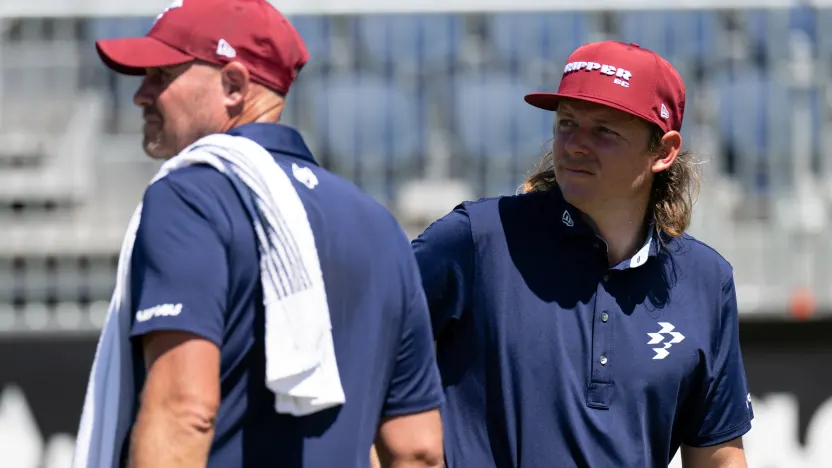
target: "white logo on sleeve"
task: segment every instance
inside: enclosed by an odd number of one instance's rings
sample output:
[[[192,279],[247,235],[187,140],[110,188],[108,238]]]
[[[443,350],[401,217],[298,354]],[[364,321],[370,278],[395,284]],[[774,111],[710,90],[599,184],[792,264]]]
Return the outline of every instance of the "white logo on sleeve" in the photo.
[[[650,345],[654,345],[662,343],[665,340],[666,336],[672,338],[668,341],[665,341],[662,347],[652,348],[656,355],[651,359],[655,360],[659,359],[660,360],[665,358],[670,354],[668,350],[672,345],[682,341],[686,338],[681,333],[673,331],[676,328],[671,323],[665,322],[658,322],[661,327],[660,332],[654,333],[648,333],[651,339],[648,343]]]
[[[318,179],[312,170],[308,167],[302,167],[302,168],[295,163],[293,163],[292,168],[293,174],[296,179],[311,189],[314,189],[319,183]]]
[[[182,308],[182,303],[178,304],[163,304],[139,311],[136,314],[136,321],[140,322],[144,322],[156,317],[178,316],[181,312]]]

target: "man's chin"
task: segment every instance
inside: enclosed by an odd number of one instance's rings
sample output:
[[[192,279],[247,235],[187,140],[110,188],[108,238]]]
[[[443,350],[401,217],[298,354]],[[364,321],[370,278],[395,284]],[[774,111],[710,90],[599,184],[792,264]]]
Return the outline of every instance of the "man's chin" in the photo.
[[[175,155],[169,152],[162,146],[155,142],[148,142],[146,139],[143,144],[143,148],[146,155],[152,159],[157,160],[165,160],[169,159]]]

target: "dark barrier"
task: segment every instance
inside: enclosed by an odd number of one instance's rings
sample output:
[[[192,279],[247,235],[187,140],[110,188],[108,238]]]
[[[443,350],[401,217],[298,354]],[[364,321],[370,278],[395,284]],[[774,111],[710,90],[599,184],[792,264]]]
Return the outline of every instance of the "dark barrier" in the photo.
[[[741,327],[741,339],[756,417],[754,427],[746,442],[752,467],[790,468],[832,466],[832,443],[820,443],[821,439],[832,440],[832,320],[807,322],[744,321]],[[31,446],[42,446],[42,450],[49,450],[49,443],[56,435],[66,443],[66,436],[75,434],[97,337],[48,336],[7,337],[0,339],[0,438],[13,432],[17,442],[13,447],[24,446],[28,440],[39,440]],[[32,419],[37,430],[7,431],[26,418]],[[65,457],[52,456],[53,462],[40,467],[45,468],[65,468]],[[9,446],[0,439],[0,447]]]

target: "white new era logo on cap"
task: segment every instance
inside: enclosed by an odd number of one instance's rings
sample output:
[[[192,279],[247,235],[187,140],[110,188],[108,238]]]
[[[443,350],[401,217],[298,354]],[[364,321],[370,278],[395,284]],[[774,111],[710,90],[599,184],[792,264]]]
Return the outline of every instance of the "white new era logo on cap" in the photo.
[[[219,39],[217,49],[216,51],[217,55],[224,56],[228,58],[236,58],[236,51],[225,39]]]
[[[663,103],[661,106],[660,114],[662,118],[667,119],[670,117],[669,113],[665,105]]]

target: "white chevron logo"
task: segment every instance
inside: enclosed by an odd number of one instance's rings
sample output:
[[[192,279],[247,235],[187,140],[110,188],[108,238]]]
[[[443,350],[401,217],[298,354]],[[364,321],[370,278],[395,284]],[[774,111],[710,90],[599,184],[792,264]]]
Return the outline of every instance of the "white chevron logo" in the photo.
[[[671,339],[663,343],[662,347],[652,348],[656,355],[651,359],[663,359],[670,354],[668,350],[673,344],[679,343],[685,339],[684,335],[678,332],[673,331],[676,327],[668,322],[659,322],[661,329],[655,333],[647,333],[651,340],[646,344],[655,345],[662,343],[666,337],[665,335],[670,335]]]

